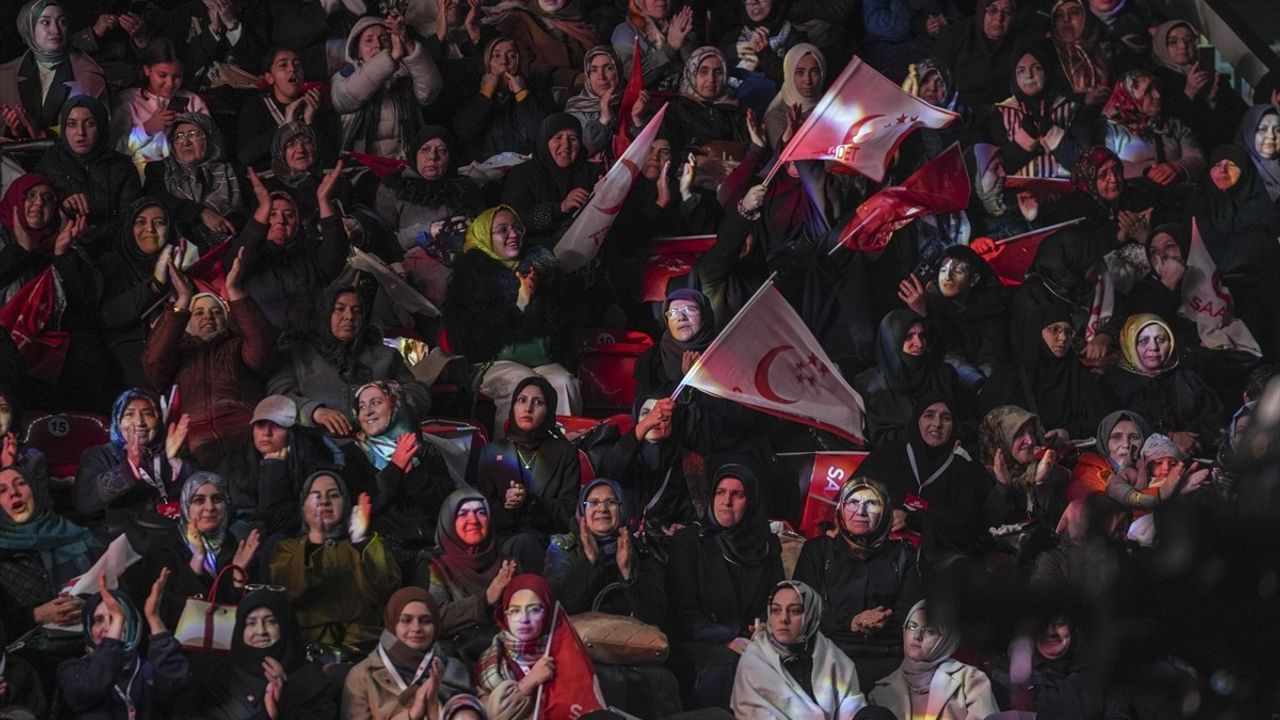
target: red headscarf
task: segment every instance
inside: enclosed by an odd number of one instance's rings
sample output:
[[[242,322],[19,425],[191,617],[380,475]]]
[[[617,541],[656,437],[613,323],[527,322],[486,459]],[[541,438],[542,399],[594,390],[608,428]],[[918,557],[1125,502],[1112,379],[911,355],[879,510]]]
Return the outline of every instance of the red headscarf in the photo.
[[[549,614],[553,611],[555,606],[550,587],[546,579],[541,575],[530,573],[522,573],[514,577],[504,590],[501,601],[497,610],[498,615],[497,622],[502,629],[509,631],[509,628],[505,612],[515,594],[521,590],[530,590],[537,596]]]
[[[27,223],[25,215],[24,196],[31,189],[39,185],[50,185],[43,176],[33,173],[27,173],[14,180],[0,201],[0,223],[10,231],[14,230],[13,220],[14,210],[18,211],[19,220],[22,226],[32,237],[38,247],[44,246],[59,231],[55,213],[55,220],[50,226],[40,230],[33,229]]]

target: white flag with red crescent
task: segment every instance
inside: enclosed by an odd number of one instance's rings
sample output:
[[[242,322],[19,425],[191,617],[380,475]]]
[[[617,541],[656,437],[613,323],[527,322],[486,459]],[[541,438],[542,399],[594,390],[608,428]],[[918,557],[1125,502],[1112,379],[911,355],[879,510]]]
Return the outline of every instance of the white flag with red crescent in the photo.
[[[648,156],[650,149],[667,110],[665,103],[597,185],[590,200],[554,248],[555,255],[561,259],[565,272],[572,272],[586,265],[594,258],[626,201],[633,184]]]
[[[1234,315],[1233,299],[1229,290],[1222,284],[1218,268],[1206,248],[1198,228],[1198,222],[1193,218],[1191,240],[1181,287],[1182,302],[1177,314],[1196,323],[1202,346],[1212,349],[1234,349],[1244,351],[1260,357],[1262,352],[1259,344],[1243,321]]]
[[[737,314],[694,364],[684,378],[682,384],[763,412],[828,431],[860,444],[864,443],[864,406],[862,398],[845,380],[803,321],[770,281],[766,283]]]

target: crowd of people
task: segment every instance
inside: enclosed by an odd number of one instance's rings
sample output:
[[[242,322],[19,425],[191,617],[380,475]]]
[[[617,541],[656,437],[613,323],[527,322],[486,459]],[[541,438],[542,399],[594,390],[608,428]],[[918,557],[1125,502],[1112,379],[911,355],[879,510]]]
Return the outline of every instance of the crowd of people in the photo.
[[[1182,570],[1197,597],[1273,597],[1276,577],[1227,591],[1229,561],[1194,565],[1197,526],[1236,527],[1265,506],[1248,480],[1277,416],[1261,399],[1280,359],[1280,80],[1274,72],[1250,86],[1218,65],[1193,23],[1140,0],[834,0],[33,0],[0,12],[0,302],[0,523],[0,718],[537,719],[558,665],[548,646],[557,614],[611,618],[663,650],[607,655],[588,642],[609,718],[1147,719],[1191,716],[1203,705],[1272,703],[1245,664],[1163,643],[1138,656],[1116,650],[1171,628],[1133,621],[1117,597],[1144,577],[1168,599]],[[861,398],[864,425],[833,434],[685,386],[682,379],[769,278]],[[915,130],[894,151],[882,184],[813,159],[772,166],[848,63],[865,62],[915,99],[956,114],[947,128]],[[910,176],[956,142],[962,147],[971,192],[967,209],[918,218],[875,251],[838,248],[840,233],[867,197]],[[583,338],[629,331],[653,339],[624,383],[631,415],[567,434],[560,419],[584,415]],[[663,106],[667,113],[611,228],[586,268],[567,269],[555,247],[589,204],[599,181]],[[106,434],[62,477],[26,428],[35,411],[101,417]],[[710,248],[653,294],[645,263],[662,236],[712,235]],[[1041,242],[1024,276],[997,264],[1005,240],[1073,220]],[[464,418],[490,440],[470,457],[424,422]],[[829,494],[813,494],[826,452],[866,451],[855,471],[828,474]],[[214,648],[200,610],[220,604],[228,645]],[[815,506],[826,513],[808,539],[793,531]],[[123,537],[136,561],[98,563]]]

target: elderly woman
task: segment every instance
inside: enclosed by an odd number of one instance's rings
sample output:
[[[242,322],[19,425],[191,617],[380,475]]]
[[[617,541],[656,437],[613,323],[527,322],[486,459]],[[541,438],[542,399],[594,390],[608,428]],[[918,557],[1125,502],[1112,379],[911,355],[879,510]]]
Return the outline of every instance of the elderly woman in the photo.
[[[315,473],[303,483],[299,500],[303,522],[302,535],[284,540],[276,546],[269,565],[269,583],[284,586],[287,598],[296,610],[304,638],[309,642],[317,642],[349,649],[369,647],[378,637],[381,630],[377,610],[391,591],[400,585],[400,569],[377,533],[369,533],[372,505],[368,495],[361,495],[357,505],[353,508],[342,480],[335,471],[323,470]]]
[[[1068,178],[1082,147],[1088,146],[1090,136],[1089,128],[1083,118],[1078,119],[1079,105],[1058,90],[1051,60],[1041,49],[1032,49],[1023,53],[1015,62],[1011,84],[1012,96],[996,104],[988,132],[992,142],[1002,147],[1002,157],[1008,170],[1015,176]]]
[[[535,373],[549,380],[559,399],[554,415],[576,415],[581,403],[578,381],[555,358],[559,355],[566,312],[558,287],[560,263],[546,248],[524,245],[525,228],[515,210],[505,204],[482,212],[469,226],[463,256],[456,261],[443,308],[445,327],[452,349],[473,364],[485,364],[479,390],[495,401],[494,431],[497,438],[504,434],[502,423],[507,418],[515,384]]]
[[[165,159],[172,151],[168,130],[180,114],[190,112],[209,115],[208,108],[200,96],[187,90],[182,90],[183,68],[182,60],[172,41],[162,37],[148,44],[138,59],[145,81],[142,87],[125,89],[120,95],[112,115],[111,139],[114,147],[129,156],[141,174],[146,163]]]
[[[486,46],[481,59],[485,71],[476,90],[454,113],[453,130],[469,148],[471,156],[482,159],[506,152],[530,154],[538,148],[539,128],[546,114],[542,100],[530,90],[521,70],[520,51],[511,39],[499,37],[492,40]]]
[[[1280,153],[1270,160],[1263,159],[1239,144],[1219,145],[1209,156],[1209,183],[1202,185],[1202,191],[1192,199],[1191,214],[1208,243],[1218,245],[1213,249],[1221,250],[1223,245],[1213,242],[1221,238],[1231,238],[1224,244],[1236,251],[1244,248],[1234,247],[1236,239],[1243,233],[1274,233],[1280,224]],[[1280,145],[1280,113],[1272,112],[1257,135],[1265,140],[1267,135],[1274,135],[1276,144],[1264,146],[1267,150]],[[1274,183],[1275,198],[1271,197],[1267,181]],[[1265,172],[1270,172],[1275,175],[1269,180]]]
[[[55,513],[47,483],[34,483],[28,473],[11,465],[0,470],[0,579],[0,624],[15,637],[43,624],[73,625],[79,615],[81,600],[77,597],[60,594],[68,581],[87,571],[102,549],[102,544],[89,530],[73,523]]]
[[[426,589],[407,587],[398,590],[387,599],[384,615],[384,628],[375,651],[352,668],[344,682],[342,717],[352,720],[392,720],[396,718],[418,718],[439,717],[442,704],[456,694],[470,691],[471,686],[468,669],[459,661],[442,653],[438,646],[440,613],[438,605]]]
[[[627,18],[614,29],[610,41],[616,54],[623,62],[622,71],[629,76],[633,59],[634,42],[640,42],[643,82],[648,89],[674,90],[679,86],[683,64],[691,55],[697,38],[692,35],[694,17],[692,5],[673,13],[673,5],[663,0],[628,0]]]
[[[584,81],[580,92],[566,101],[565,112],[578,120],[582,129],[582,144],[588,157],[593,157],[602,152],[612,155],[612,140],[622,119],[619,115],[622,96],[620,73],[621,63],[613,49],[605,44],[588,50],[583,60]]]
[[[248,425],[255,403],[265,395],[259,378],[272,363],[275,332],[241,284],[244,250],[239,251],[226,275],[226,302],[212,293],[193,294],[192,286],[171,259],[168,270],[177,296],[171,311],[163,312],[152,330],[142,359],[144,371],[152,387],[168,388],[176,383],[181,391],[184,411],[192,418],[188,446],[201,467],[213,467],[228,452],[239,449],[248,439]],[[232,334],[228,323],[233,321],[238,332]]]
[[[430,125],[418,132],[406,145],[404,156],[408,166],[402,171],[384,178],[377,191],[376,203],[379,216],[390,226],[396,228],[400,246],[407,252],[418,245],[420,233],[433,234],[432,224],[460,214],[470,217],[482,210],[476,186],[456,174],[459,166],[458,144],[452,133],[442,126]]]
[[[1154,74],[1164,102],[1166,116],[1177,118],[1192,131],[1202,148],[1207,149],[1231,140],[1233,129],[1248,109],[1239,93],[1233,89],[1228,79],[1216,72],[1213,66],[1201,67],[1199,53],[1199,32],[1186,20],[1172,20],[1159,24],[1151,38],[1151,57],[1154,61]]]
[[[1145,178],[1158,185],[1165,186],[1183,182],[1199,182],[1206,169],[1204,154],[1191,132],[1182,121],[1164,113],[1162,94],[1151,72],[1144,70],[1131,70],[1119,80],[1103,111],[1107,121],[1105,127],[1105,146],[1123,160],[1125,180]]]
[[[782,580],[781,551],[777,537],[770,532],[763,505],[762,490],[754,473],[739,464],[722,466],[712,484],[712,502],[707,511],[704,525],[683,528],[670,539],[667,583],[671,610],[672,668],[692,690],[700,705],[728,707],[734,674],[741,654],[747,649],[761,611],[773,587]]]
[[[1072,478],[1067,495],[1069,502],[1091,495],[1105,493],[1112,478],[1117,475],[1129,475],[1135,480],[1139,473],[1140,451],[1146,438],[1152,434],[1151,426],[1141,414],[1127,410],[1118,410],[1103,417],[1095,434],[1096,451],[1081,453],[1072,471]]]
[[[1050,10],[1050,37],[1057,60],[1052,69],[1062,87],[1086,106],[1097,108],[1108,98],[1117,67],[1115,49],[1110,39],[1104,34],[1101,21],[1088,11],[1087,0],[1055,0]]]
[[[1246,150],[1269,197],[1280,205],[1280,110],[1269,104],[1260,104],[1251,107],[1241,120],[1237,143]]]
[[[892,630],[893,624],[918,597],[920,580],[914,547],[904,540],[890,539],[889,534],[894,523],[893,501],[889,493],[879,481],[864,476],[846,482],[837,497],[836,518],[837,537],[820,536],[806,543],[797,562],[793,579],[813,587],[824,600],[820,629],[847,655],[857,663],[862,686],[866,688],[892,670],[901,652],[898,637]]]
[[[313,238],[303,226],[298,203],[289,192],[270,192],[254,171],[249,169],[249,178],[257,203],[253,214],[243,229],[231,242],[228,253],[236,253],[244,247],[245,288],[275,328],[304,327],[317,293],[336,277],[344,266],[350,243],[331,201],[344,164],[340,160],[316,187],[315,196],[319,212],[319,238]]]
[[[45,153],[35,167],[35,172],[45,177],[55,190],[65,212],[88,215],[90,226],[81,242],[96,254],[109,250],[110,241],[128,220],[121,215],[142,192],[136,169],[127,157],[110,147],[107,109],[100,100],[82,94],[69,99],[63,106],[59,118],[59,133],[53,147]]]
[[[902,619],[902,640],[905,656],[899,668],[876,684],[870,693],[871,703],[890,709],[898,718],[930,717],[939,720],[980,720],[998,711],[989,678],[980,670],[950,657],[959,648],[960,638],[954,628],[937,624],[930,624],[926,615],[926,601],[920,600]]]
[[[320,153],[322,142],[315,129],[299,121],[293,121],[280,126],[273,136],[270,148],[270,159],[271,176],[262,178],[264,185],[271,194],[279,192],[291,197],[303,222],[309,227],[320,210],[316,194],[319,185],[328,177],[322,169],[326,166]],[[349,204],[352,191],[351,184],[345,176],[339,176],[330,197],[345,206]]]
[[[173,151],[163,162],[148,163],[144,190],[149,194],[163,199],[180,233],[194,242],[203,250],[214,247],[235,233],[238,226],[243,226],[245,205],[236,171],[232,164],[226,160],[221,133],[208,115],[197,113],[179,114],[165,132]]]
[[[826,61],[820,49],[810,43],[800,43],[787,50],[782,62],[781,89],[770,103],[764,115],[767,139],[771,148],[778,148],[794,108],[799,107],[800,115],[795,121],[799,125],[816,106],[824,92],[827,75]]]
[[[530,242],[550,247],[558,240],[590,198],[591,190],[596,180],[596,173],[588,164],[582,145],[582,130],[578,120],[566,113],[556,113],[543,120],[539,143],[534,150],[534,159],[512,169],[507,178],[502,198],[526,224]]]
[[[597,44],[595,29],[583,16],[583,5],[588,5],[578,0],[524,0],[517,3],[507,3],[493,8],[483,22],[496,28],[501,35],[512,40],[518,49],[523,60],[521,70],[534,84],[552,89],[556,93],[566,95],[582,85],[581,69],[586,51]]]
[[[1037,416],[1019,407],[1007,405],[995,408],[986,414],[979,429],[980,461],[994,481],[984,507],[984,522],[989,526],[1017,525],[1024,526],[1033,521],[1042,528],[1055,528],[1066,506],[1066,489],[1070,478],[1066,470],[1056,465],[1056,451],[1045,447],[1045,435]]]
[[[731,706],[735,717],[748,720],[784,717],[795,720],[837,720],[850,717],[866,704],[853,662],[829,639],[819,632],[824,608],[821,596],[811,587],[799,581],[784,581],[774,587],[767,606],[767,625],[756,634],[740,660],[735,677]]]
[[[179,502],[182,483],[192,468],[181,458],[190,422],[187,418],[174,421],[166,432],[162,422],[160,397],[151,390],[134,388],[120,394],[112,407],[109,443],[86,449],[80,460],[73,496],[76,512],[97,525],[105,519],[112,534],[123,528],[126,522],[136,519],[163,529],[171,528],[180,515]]]
[[[1138,314],[1127,318],[1120,332],[1119,341],[1122,357],[1121,363],[1106,376],[1107,383],[1121,405],[1140,413],[1149,420],[1154,430],[1168,435],[1185,452],[1191,452],[1194,447],[1208,452],[1215,449],[1225,420],[1222,401],[1195,371],[1179,363],[1173,332],[1166,322],[1156,315]]]
[[[1132,508],[1136,517],[1177,495],[1194,493],[1210,481],[1210,468],[1191,462],[1189,457],[1168,437],[1159,433],[1152,433],[1143,442],[1135,472],[1116,473],[1111,476],[1106,487],[1106,495],[1127,508]]]
[[[61,3],[56,0],[32,0],[21,7],[17,16],[17,29],[27,51],[0,66],[0,108],[3,112],[3,126],[0,133],[11,138],[32,139],[44,137],[48,131],[59,124],[59,113],[68,99],[79,94],[102,100],[106,96],[106,84],[102,69],[86,55],[70,47],[71,35]]]
[[[397,157],[403,155],[408,140],[422,124],[421,108],[431,104],[439,93],[443,80],[434,61],[421,44],[410,37],[401,14],[394,13],[385,19],[372,16],[361,17],[352,27],[345,45],[347,64],[331,78],[331,97],[333,108],[340,116],[343,150],[361,152],[384,157]]]
[[[369,322],[367,310],[355,286],[339,284],[326,289],[319,297],[314,311],[305,327],[286,332],[280,342],[281,366],[268,382],[268,391],[272,394],[285,395],[296,403],[299,423],[305,427],[319,428],[336,437],[350,436],[353,428],[348,410],[355,407],[355,390],[372,381],[397,381],[419,413],[424,415],[430,409],[430,396],[424,387],[416,381],[399,352],[383,344],[381,330]]]
[[[701,145],[715,141],[742,143],[748,139],[741,108],[729,97],[728,69],[723,53],[715,47],[705,46],[694,51],[687,60],[679,91],[680,95],[670,107],[669,121],[688,145]]]

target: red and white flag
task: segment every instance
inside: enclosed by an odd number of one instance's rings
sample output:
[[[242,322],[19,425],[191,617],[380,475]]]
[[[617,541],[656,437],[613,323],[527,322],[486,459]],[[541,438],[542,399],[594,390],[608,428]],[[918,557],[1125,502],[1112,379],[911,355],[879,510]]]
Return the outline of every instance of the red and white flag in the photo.
[[[44,269],[23,285],[0,309],[0,327],[10,332],[11,338],[26,363],[28,376],[52,383],[59,382],[69,347],[69,333],[58,329],[66,302],[61,280],[52,266]]]
[[[1091,341],[1102,327],[1111,320],[1114,314],[1115,302],[1115,283],[1110,273],[1104,269],[1099,275],[1096,282],[1094,297],[1091,305],[1089,318],[1085,330],[1085,341]]]
[[[598,183],[589,202],[582,210],[554,248],[555,255],[561,259],[565,272],[572,272],[586,265],[594,258],[622,208],[649,152],[668,107],[665,103],[622,156]]]
[[[763,412],[831,432],[859,444],[864,443],[864,405],[861,397],[845,380],[799,316],[769,280],[756,293],[701,355],[683,379],[675,394],[686,385]]]
[[[859,206],[840,236],[840,244],[851,250],[880,251],[887,245],[893,232],[909,224],[917,218],[933,214],[959,212],[967,207],[971,190],[967,170],[958,144],[953,144],[905,180],[901,185],[885,188],[874,194]]]
[[[620,157],[625,153],[632,141],[627,137],[627,129],[633,108],[641,93],[644,89],[642,66],[642,57],[639,38],[634,39],[631,69],[627,84],[624,89],[618,115],[620,119],[618,128],[612,140],[614,156]]]
[[[1181,288],[1182,302],[1177,314],[1196,323],[1198,333],[1202,345],[1211,349],[1232,349],[1245,351],[1260,357],[1262,353],[1259,344],[1243,321],[1234,316],[1233,300],[1229,290],[1223,285],[1216,265],[1206,248],[1198,228],[1198,223],[1193,217],[1192,226],[1192,235]]]
[[[943,129],[961,117],[956,113],[935,107],[905,92],[855,55],[780,154],[769,177],[787,162],[802,160],[832,160],[877,182],[882,182],[896,149],[906,135],[917,128]]]
[[[994,247],[982,256],[992,268],[1003,285],[1013,287],[1021,285],[1034,259],[1043,240],[1064,228],[1084,222],[1082,217],[994,242]]]
[[[186,276],[195,286],[199,292],[209,292],[226,299],[225,283],[226,271],[231,267],[225,256],[232,240],[228,239],[211,248],[185,270]]]
[[[552,620],[552,627],[547,652],[555,661],[555,677],[540,686],[534,714],[534,720],[574,720],[586,714],[607,709],[595,672],[594,665],[586,648],[574,630],[563,607],[557,602]]]

